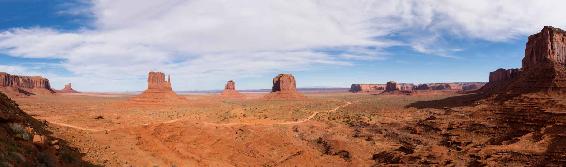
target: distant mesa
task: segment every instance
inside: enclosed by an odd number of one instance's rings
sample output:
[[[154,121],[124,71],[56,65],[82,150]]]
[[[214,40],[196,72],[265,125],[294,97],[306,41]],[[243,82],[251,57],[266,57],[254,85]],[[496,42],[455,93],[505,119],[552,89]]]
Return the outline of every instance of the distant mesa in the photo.
[[[352,84],[350,90],[350,92],[357,93],[365,93],[378,92],[382,92],[385,90],[386,84]]]
[[[51,87],[48,79],[44,78],[40,76],[26,76],[12,75],[4,72],[0,72],[0,91],[1,91],[9,95],[14,95],[18,96],[23,95],[27,96],[32,95],[50,95],[56,93]]]
[[[280,74],[273,78],[273,82],[272,91],[263,98],[268,99],[303,99],[306,97],[305,96],[297,91],[296,86],[296,82],[294,76],[290,74]]]
[[[566,32],[560,29],[548,26],[546,26],[538,33],[530,36],[526,45],[525,55],[522,61],[522,69],[498,69],[490,73],[489,79],[489,83],[480,90],[485,93],[515,94],[541,92],[546,93],[557,93],[561,94],[566,93]]]
[[[220,95],[221,97],[230,98],[244,98],[245,96],[237,91],[236,89],[235,82],[232,80],[227,81],[227,82],[223,91]]]
[[[56,91],[59,93],[80,93],[72,88],[72,84],[71,83],[67,83],[69,84],[66,84],[62,90]]]
[[[411,83],[398,83],[394,81],[391,81],[385,84],[352,84],[349,92],[358,93],[367,93],[378,94],[386,92],[391,92],[400,91],[405,94],[412,92],[429,91],[456,91],[454,92],[463,91],[467,91],[476,90],[482,87],[486,83],[482,82],[465,82],[443,83],[428,83],[420,84],[416,85]]]
[[[148,87],[145,91],[138,95],[128,101],[136,104],[163,104],[172,103],[185,102],[186,99],[178,95],[172,90],[170,76],[165,80],[165,74],[161,72],[149,72],[148,77]]]

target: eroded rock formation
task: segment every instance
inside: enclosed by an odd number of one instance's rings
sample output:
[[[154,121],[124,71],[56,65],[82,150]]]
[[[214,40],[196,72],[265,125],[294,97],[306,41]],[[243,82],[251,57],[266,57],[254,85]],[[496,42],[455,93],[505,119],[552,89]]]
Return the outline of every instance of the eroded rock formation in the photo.
[[[149,72],[148,77],[148,88],[143,92],[139,95],[131,99],[130,98],[130,102],[137,104],[146,104],[150,105],[155,104],[163,104],[185,102],[186,98],[179,96],[172,90],[170,76],[166,79],[164,73],[160,72]]]
[[[41,94],[46,95],[56,93],[52,89],[50,85],[49,80],[40,76],[24,76],[12,75],[4,72],[0,72],[0,90],[10,95],[15,94],[20,95],[18,94],[30,95]]]
[[[290,74],[280,74],[273,78],[273,84],[271,93],[270,93],[265,96],[266,99],[300,99],[305,98],[305,96],[298,92],[296,88],[296,82],[294,76]]]
[[[227,82],[223,91],[220,95],[222,96],[220,97],[233,98],[244,98],[245,96],[237,91],[236,89],[235,82],[232,80],[227,81]]]
[[[64,93],[79,93],[79,92],[73,89],[71,83],[67,83],[69,84],[66,84],[62,90],[61,90],[57,92]]]
[[[556,93],[566,93],[566,32],[557,28],[546,26],[541,32],[530,36],[527,43],[521,69],[498,69],[490,74],[490,82],[482,90],[483,92],[494,93],[504,93],[517,94],[537,92]]]

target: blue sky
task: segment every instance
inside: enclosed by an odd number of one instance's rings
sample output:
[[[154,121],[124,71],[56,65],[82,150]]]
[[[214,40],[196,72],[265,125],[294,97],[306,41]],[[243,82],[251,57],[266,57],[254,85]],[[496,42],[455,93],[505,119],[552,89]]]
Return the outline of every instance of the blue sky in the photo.
[[[0,71],[23,75],[41,75],[49,78],[54,88],[59,89],[70,81],[77,90],[88,91],[136,91],[145,89],[147,72],[152,70],[165,72],[172,75],[174,90],[206,90],[221,89],[227,80],[236,80],[238,89],[262,89],[271,87],[271,78],[280,73],[293,73],[297,79],[299,87],[348,87],[353,83],[382,83],[390,81],[421,83],[438,82],[487,81],[489,72],[499,68],[519,68],[528,35],[536,33],[545,25],[565,28],[566,16],[560,7],[565,5],[562,0],[528,1],[519,4],[511,0],[490,1],[486,0],[470,1],[444,0],[433,1],[403,0],[371,0],[329,1],[307,0],[288,1],[280,0],[263,1],[259,0],[237,1],[203,0],[184,1],[180,0],[147,1],[127,0],[106,1],[70,0],[0,0]]]

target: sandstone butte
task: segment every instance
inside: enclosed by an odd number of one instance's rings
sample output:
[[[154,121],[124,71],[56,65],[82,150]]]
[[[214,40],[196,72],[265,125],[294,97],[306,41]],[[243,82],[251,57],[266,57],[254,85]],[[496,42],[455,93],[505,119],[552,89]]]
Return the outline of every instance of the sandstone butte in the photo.
[[[525,51],[525,55],[522,61],[522,68],[518,69],[498,69],[490,74],[489,79],[489,83],[484,86],[480,91],[486,93],[494,93],[515,94],[541,92],[544,93],[557,93],[561,94],[566,93],[566,32],[560,29],[546,26],[539,33],[529,36]]]
[[[303,99],[306,97],[305,96],[297,91],[296,86],[296,82],[294,76],[290,74],[280,74],[273,78],[273,82],[272,91],[263,98],[268,99]]]
[[[155,104],[169,104],[174,103],[185,102],[186,100],[185,98],[177,95],[172,89],[171,85],[170,76],[165,81],[165,74],[160,72],[149,72],[148,77],[148,87],[145,91],[138,95],[130,99],[129,102],[137,104],[146,104],[150,105]]]
[[[56,93],[51,87],[48,79],[44,78],[40,76],[26,76],[12,75],[4,72],[0,72],[0,91],[1,91],[9,95],[50,95]]]
[[[230,98],[245,98],[245,96],[237,91],[236,89],[235,82],[232,80],[227,81],[227,82],[223,91],[220,95],[221,97]]]
[[[62,90],[56,91],[59,93],[80,93],[72,88],[72,84],[71,83],[67,83],[69,84],[66,84]]]

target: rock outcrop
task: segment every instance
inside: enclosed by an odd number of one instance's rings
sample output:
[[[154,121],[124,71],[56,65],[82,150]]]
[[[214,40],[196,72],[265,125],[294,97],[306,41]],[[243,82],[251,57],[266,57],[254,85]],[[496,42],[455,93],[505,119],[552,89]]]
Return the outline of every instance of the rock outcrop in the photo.
[[[541,32],[530,36],[526,45],[525,56],[522,61],[522,69],[498,69],[490,74],[490,82],[480,90],[483,92],[492,93],[517,94],[538,92],[553,93],[566,93],[566,32],[557,28],[546,26]]]
[[[71,83],[67,83],[69,84],[66,84],[62,90],[56,92],[63,93],[79,93],[79,92],[73,89]]]
[[[45,124],[30,116],[21,110],[16,103],[7,96],[0,92],[0,166],[92,166],[82,161],[79,152],[74,148],[69,147],[66,142],[52,142],[61,140],[50,136],[51,132],[45,127]]]
[[[227,82],[223,91],[220,95],[221,97],[230,98],[244,98],[245,96],[237,91],[236,89],[235,82],[232,80],[227,81]]]
[[[272,91],[264,97],[267,99],[301,99],[305,98],[305,96],[298,92],[296,88],[296,82],[294,76],[290,74],[280,74],[273,78],[273,82]]]
[[[384,91],[386,86],[386,84],[352,84],[350,90],[350,92],[357,93],[380,93]]]
[[[48,79],[44,78],[40,76],[24,76],[12,75],[4,72],[0,72],[0,90],[10,95],[34,95],[39,94],[46,95],[56,93],[51,87]]]
[[[170,76],[166,79],[164,73],[158,72],[149,72],[148,77],[148,88],[143,92],[140,95],[136,96],[128,101],[135,104],[145,104],[150,105],[169,104],[182,103],[187,100],[183,97],[179,96],[172,90]]]

